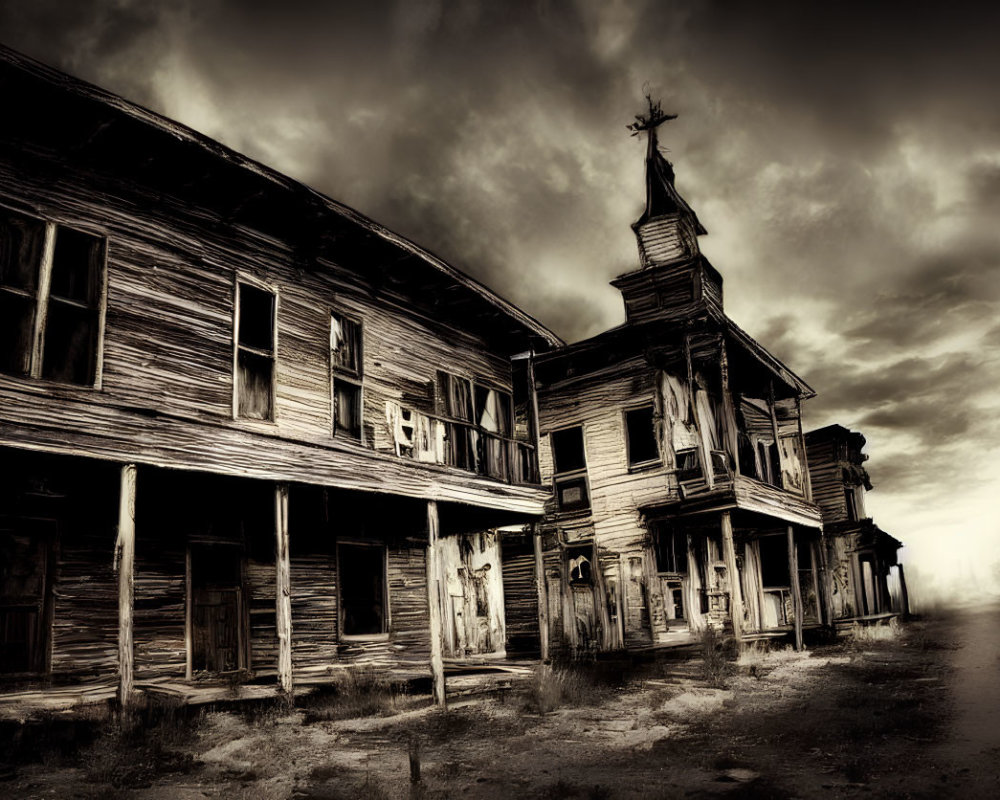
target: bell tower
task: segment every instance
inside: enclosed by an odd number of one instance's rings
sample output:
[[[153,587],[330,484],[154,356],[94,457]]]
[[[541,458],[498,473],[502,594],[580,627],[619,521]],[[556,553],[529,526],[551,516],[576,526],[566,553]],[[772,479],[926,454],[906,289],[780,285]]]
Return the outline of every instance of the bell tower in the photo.
[[[707,233],[694,212],[676,190],[674,167],[661,153],[658,144],[657,129],[665,122],[676,119],[676,115],[664,114],[660,102],[654,102],[647,94],[648,114],[636,116],[636,121],[628,126],[634,136],[645,133],[648,139],[645,166],[646,202],[644,212],[632,227],[637,237],[641,269],[618,277],[611,283],[623,293],[628,321],[664,316],[676,317],[695,312],[709,302],[722,310],[722,277],[701,255],[697,237]]]

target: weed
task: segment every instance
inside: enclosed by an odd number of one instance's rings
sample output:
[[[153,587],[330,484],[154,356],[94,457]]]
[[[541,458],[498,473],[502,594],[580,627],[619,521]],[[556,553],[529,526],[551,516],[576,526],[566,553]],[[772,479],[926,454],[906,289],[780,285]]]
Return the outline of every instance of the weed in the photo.
[[[330,689],[314,696],[307,704],[306,722],[338,720],[370,716],[384,716],[395,712],[397,697],[403,691],[391,682],[382,672],[371,666],[351,666],[343,671]]]
[[[526,710],[543,715],[562,706],[594,705],[601,701],[604,693],[597,680],[592,665],[567,663],[563,665],[541,665],[537,670],[524,698]]]
[[[702,658],[702,678],[711,686],[715,688],[725,688],[729,678],[735,673],[735,666],[734,662],[736,655],[735,641],[730,637],[722,635],[712,627],[706,627],[700,637],[700,646]]]

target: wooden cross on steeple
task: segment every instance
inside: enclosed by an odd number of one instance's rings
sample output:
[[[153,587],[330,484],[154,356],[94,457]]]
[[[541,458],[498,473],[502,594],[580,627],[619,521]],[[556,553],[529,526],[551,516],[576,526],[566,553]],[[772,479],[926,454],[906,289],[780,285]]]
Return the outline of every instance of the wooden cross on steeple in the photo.
[[[644,131],[648,131],[648,145],[647,158],[651,157],[656,153],[657,141],[656,129],[663,123],[677,118],[677,114],[667,114],[662,111],[662,103],[659,99],[654,103],[650,94],[646,92],[645,96],[648,106],[648,113],[644,115],[635,115],[635,122],[626,126],[631,132],[631,136],[636,136]]]

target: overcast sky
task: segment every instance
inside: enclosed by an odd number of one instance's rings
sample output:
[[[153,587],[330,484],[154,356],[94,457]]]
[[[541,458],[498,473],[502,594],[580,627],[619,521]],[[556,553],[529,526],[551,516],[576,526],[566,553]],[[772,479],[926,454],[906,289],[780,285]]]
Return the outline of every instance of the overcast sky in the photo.
[[[1000,424],[1000,46],[1000,10],[957,3],[756,3],[556,2],[335,2],[212,0],[183,2],[0,0],[0,41],[187,124],[332,196],[420,243],[491,286],[571,341],[622,322],[622,300],[607,280],[639,266],[631,228],[643,204],[643,142],[624,128],[643,107],[644,84],[679,118],[660,131],[681,191],[708,230],[701,247],[725,277],[726,309],[733,318],[808,381],[820,394],[804,406],[807,428],[838,422],[866,434],[875,489],[867,501],[876,523],[908,544],[904,554],[916,592],[1000,590]]]

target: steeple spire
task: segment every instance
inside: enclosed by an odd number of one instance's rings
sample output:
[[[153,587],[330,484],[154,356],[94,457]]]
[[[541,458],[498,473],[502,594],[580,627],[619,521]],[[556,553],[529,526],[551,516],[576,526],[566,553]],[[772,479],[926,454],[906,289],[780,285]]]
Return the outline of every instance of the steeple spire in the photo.
[[[627,126],[634,136],[642,132],[647,133],[646,178],[646,206],[642,215],[633,226],[637,236],[643,267],[676,262],[699,254],[699,250],[695,236],[707,233],[688,204],[678,193],[674,185],[675,177],[672,164],[664,158],[658,147],[657,128],[665,122],[676,119],[676,115],[664,114],[660,101],[654,102],[647,93],[648,115],[637,115],[634,122]]]

